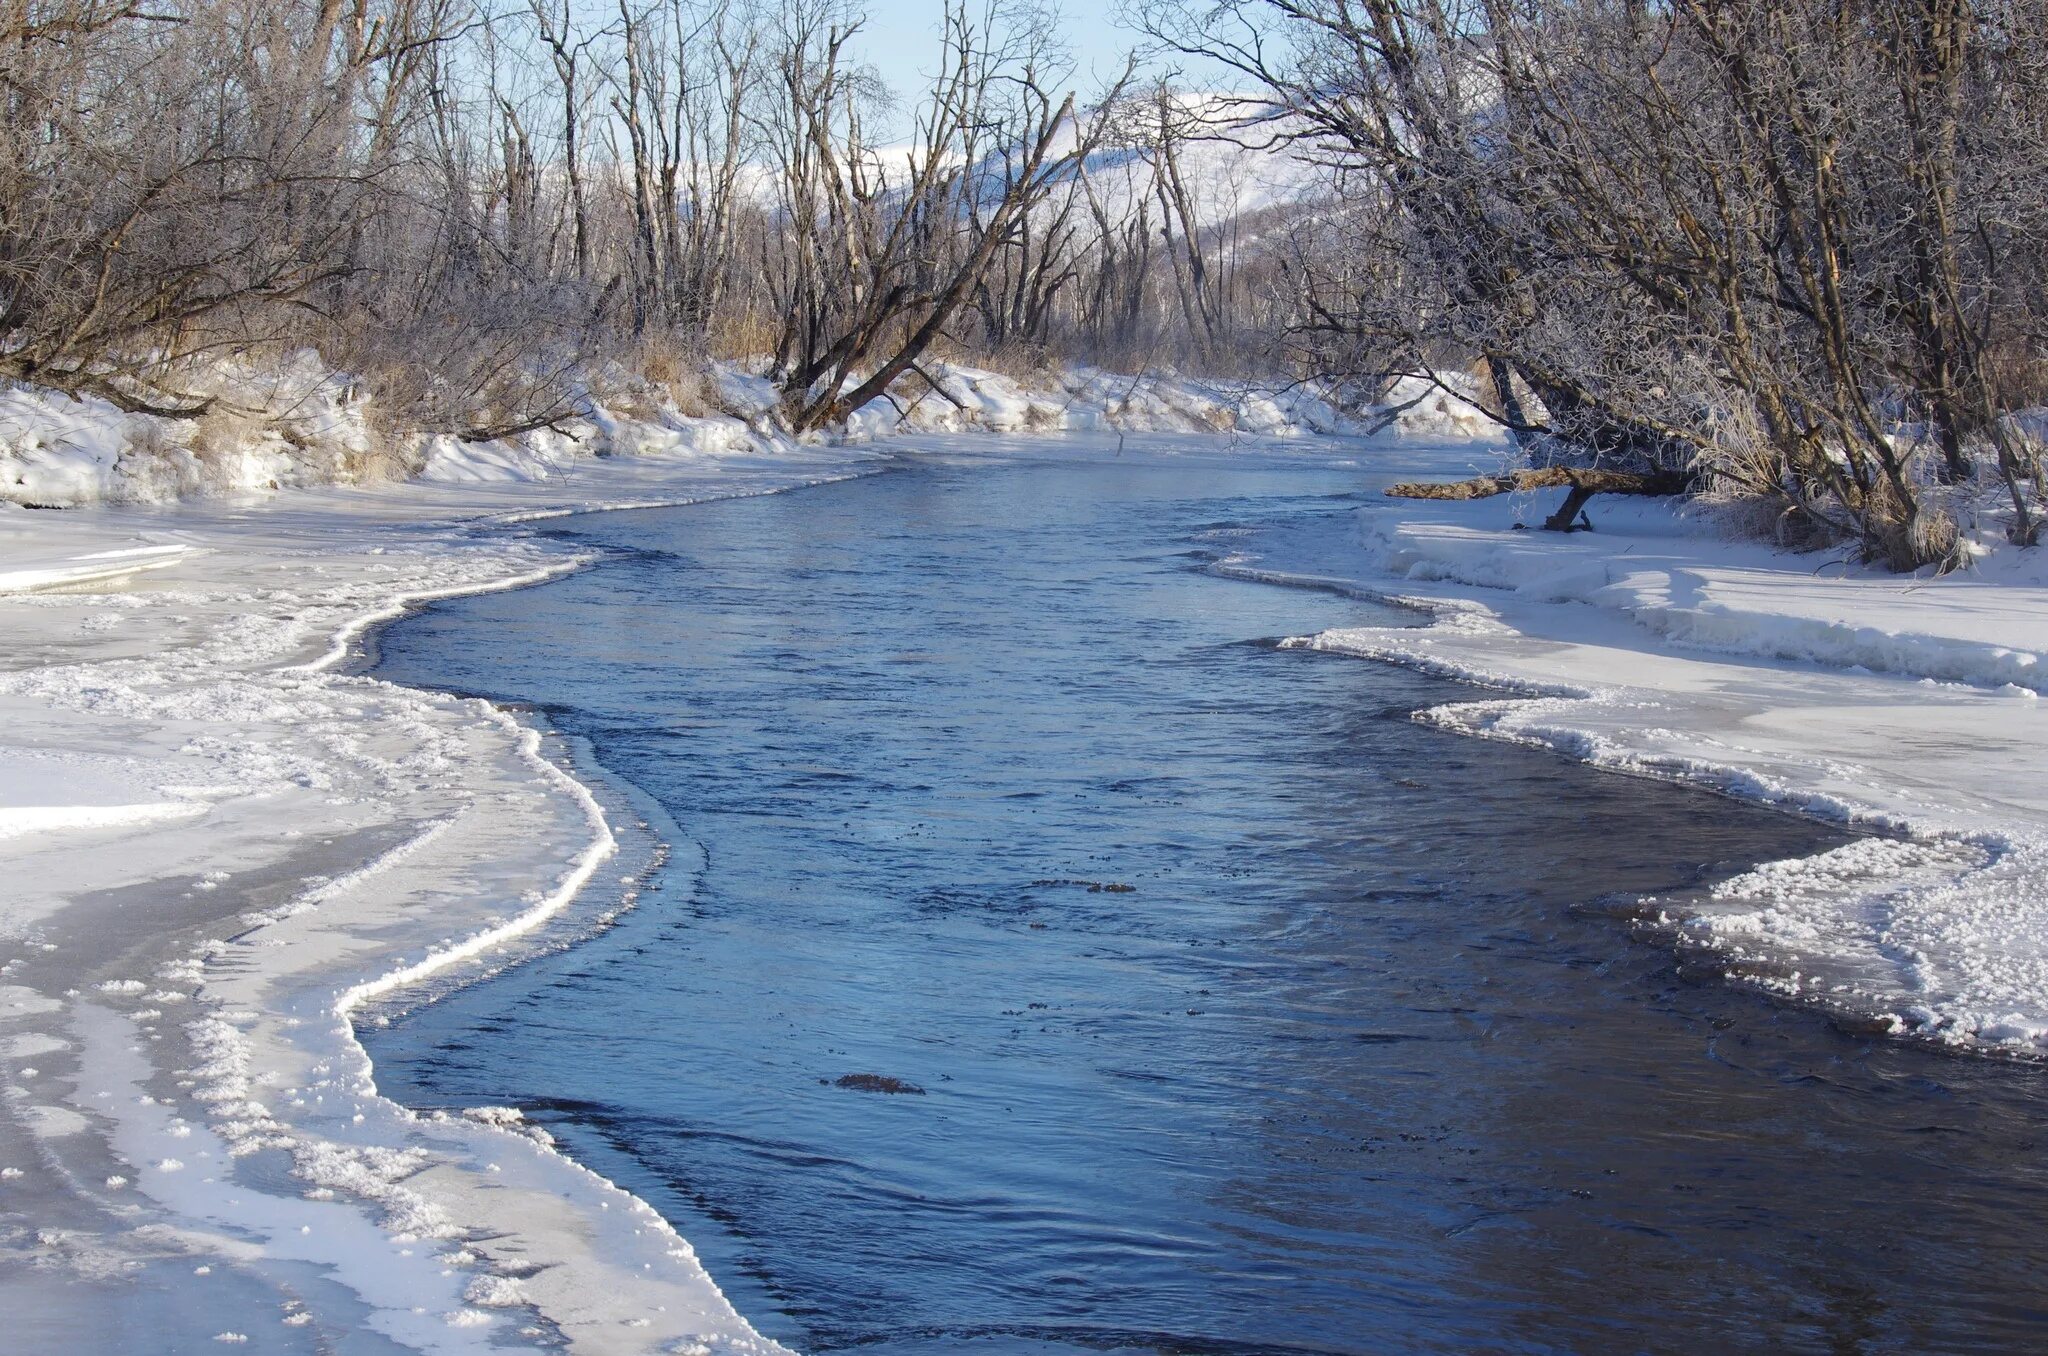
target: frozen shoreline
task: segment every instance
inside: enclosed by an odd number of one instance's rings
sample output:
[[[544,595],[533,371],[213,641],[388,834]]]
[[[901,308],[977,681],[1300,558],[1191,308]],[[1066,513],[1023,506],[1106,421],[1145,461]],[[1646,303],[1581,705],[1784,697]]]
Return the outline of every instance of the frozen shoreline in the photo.
[[[0,848],[17,884],[0,919],[0,1050],[8,1072],[0,1135],[0,1291],[25,1318],[27,1350],[120,1349],[140,1329],[162,1348],[215,1341],[258,1350],[471,1351],[544,1340],[587,1351],[772,1352],[654,1211],[522,1132],[517,1116],[417,1116],[378,1096],[346,1013],[367,998],[496,949],[559,912],[608,862],[612,834],[590,793],[544,752],[540,734],[497,708],[334,671],[368,630],[429,598],[538,582],[581,562],[513,525],[556,514],[767,493],[862,473],[873,453],[787,447],[612,458],[545,479],[306,492],[264,504],[0,514],[0,541],[35,591],[0,595],[18,643],[0,677],[0,713],[8,722]],[[1699,604],[1747,570],[1805,571],[1806,564],[1639,514],[1584,538],[1510,533],[1506,501],[1457,506],[1376,503],[1260,536],[1224,567],[1407,597],[1438,611],[1432,628],[1329,632],[1297,643],[1397,660],[1544,695],[1457,702],[1424,717],[1468,733],[1540,743],[1605,766],[1679,776],[1819,813],[1906,829],[1808,862],[1766,866],[1664,926],[1789,998],[1894,1015],[1894,1028],[1946,1042],[2036,1048],[2048,1031],[2048,795],[2039,784],[2048,729],[2031,690],[1929,682],[1710,648],[1755,639],[1756,625],[1680,634],[1671,581],[1689,568]],[[2048,591],[2022,578],[1960,613],[1941,600],[1915,645],[1860,641],[1872,656],[1978,655],[2027,677],[2026,646],[1991,641],[2048,615]],[[1461,471],[1484,447],[1324,444],[1313,456],[1355,455],[1364,481]],[[1846,644],[1820,600],[1791,598],[1814,615],[1770,644]],[[1853,611],[1914,584],[1862,575],[1846,582]],[[1109,455],[1085,438],[997,455]]]
[[[1769,864],[1721,886],[1706,901],[1650,901],[1639,927],[1782,999],[1817,1006],[1857,1027],[1959,1048],[2048,1056],[2048,709],[2048,557],[1999,551],[1968,577],[1909,579],[1730,539],[1671,504],[1595,502],[1598,530],[1566,537],[1515,528],[1550,507],[1501,499],[1459,503],[1368,500],[1361,509],[1263,534],[1218,564],[1225,573],[1346,589],[1419,607],[1433,617],[1428,627],[1339,629],[1288,640],[1291,645],[1400,663],[1502,689],[1502,695],[1446,704],[1416,717],[1461,733],[1540,746],[1604,768],[1675,779],[1824,819],[1887,831],[1818,858]],[[1376,480],[1469,475],[1470,448],[1397,448],[1372,466]]]
[[[42,590],[0,598],[21,641],[0,687],[10,732],[0,846],[18,882],[1,921],[9,948],[0,973],[0,1052],[9,1058],[8,1098],[0,1118],[0,1290],[26,1318],[25,1350],[148,1349],[471,1351],[558,1341],[586,1351],[779,1352],[725,1302],[684,1241],[647,1206],[560,1155],[511,1116],[417,1116],[378,1096],[348,1014],[365,1000],[503,947],[562,910],[611,857],[614,839],[594,798],[542,750],[540,734],[495,707],[333,672],[367,630],[430,598],[533,583],[581,564],[578,556],[505,525],[559,513],[772,492],[862,473],[872,453],[787,447],[709,457],[690,449],[578,467],[575,478],[451,490],[424,485],[305,494],[261,505],[6,514],[0,532],[43,563]],[[108,573],[110,550],[160,567]]]
[[[725,1300],[682,1239],[648,1207],[561,1156],[514,1114],[418,1117],[378,1095],[348,1013],[380,995],[467,962],[504,963],[507,944],[561,912],[606,865],[614,839],[588,789],[543,752],[538,734],[498,708],[335,671],[369,630],[432,598],[536,583],[581,562],[515,527],[543,517],[777,492],[862,473],[882,456],[857,445],[895,431],[869,410],[843,446],[800,445],[732,417],[596,411],[576,439],[547,429],[504,444],[431,443],[415,479],[338,487],[371,450],[365,416],[323,372],[307,372],[321,392],[289,447],[277,437],[217,464],[197,456],[166,421],[11,390],[0,437],[0,603],[17,641],[0,670],[0,853],[18,885],[0,908],[0,1298],[13,1297],[29,1349],[121,1349],[229,1345],[281,1351],[472,1351],[541,1342],[584,1351],[777,1353]],[[1152,428],[1290,435],[1344,419],[1318,400],[1187,380],[1075,374],[1064,393],[1031,392],[995,374],[944,367],[953,400],[916,406],[905,432]],[[1445,396],[1400,412],[1403,426],[1466,428],[1476,416]],[[774,396],[760,379],[721,369],[726,398],[742,408]]]

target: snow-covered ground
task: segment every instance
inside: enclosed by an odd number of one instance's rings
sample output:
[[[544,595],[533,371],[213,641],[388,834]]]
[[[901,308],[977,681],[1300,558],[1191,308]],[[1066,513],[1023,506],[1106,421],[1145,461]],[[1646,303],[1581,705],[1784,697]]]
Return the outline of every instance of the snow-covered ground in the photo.
[[[542,480],[512,475],[290,494],[259,501],[43,512],[0,506],[0,605],[10,639],[0,677],[0,902],[0,1294],[11,1352],[196,1351],[223,1344],[260,1351],[473,1351],[561,1338],[578,1351],[777,1351],[729,1307],[681,1239],[649,1209],[523,1133],[516,1117],[416,1117],[377,1096],[348,1013],[386,989],[505,946],[614,864],[612,830],[588,793],[547,758],[536,733],[488,704],[414,692],[334,671],[355,636],[412,600],[545,578],[577,563],[559,547],[502,524],[529,514],[771,491],[860,472],[874,454],[846,448],[709,449],[680,440],[671,448],[566,465]]]
[[[111,503],[153,503],[334,485],[371,485],[401,479],[485,485],[556,477],[589,458],[684,450],[710,455],[775,448],[788,440],[773,430],[777,389],[752,366],[714,362],[703,375],[701,397],[711,412],[681,413],[670,392],[616,373],[605,383],[611,395],[587,400],[588,414],[513,439],[469,443],[447,435],[380,433],[375,408],[349,379],[302,353],[268,368],[220,364],[189,383],[219,397],[220,409],[196,420],[130,414],[97,397],[72,397],[0,383],[0,502],[52,509]],[[1118,375],[1089,368],[1015,376],[933,360],[931,385],[913,376],[857,412],[834,441],[863,443],[904,433],[1089,431],[1223,433],[1268,437],[1395,430],[1413,436],[1478,436],[1485,422],[1474,407],[1417,379],[1403,379],[1377,407],[1351,411],[1318,389],[1196,379],[1167,370]]]
[[[1373,495],[1356,511],[1269,532],[1239,549],[1224,568],[1351,587],[1423,605],[1435,618],[1429,627],[1335,630],[1292,643],[1412,664],[1510,690],[1424,713],[1423,718],[1466,733],[1538,744],[1618,770],[1681,778],[1747,798],[1887,831],[1814,860],[1773,864],[1720,887],[1709,900],[1665,901],[1643,924],[1774,992],[1888,1030],[1948,1043],[2048,1054],[2048,701],[2048,551],[1999,550],[1945,579],[1901,577],[1853,565],[1841,554],[1792,554],[1731,537],[1711,509],[1597,497],[1588,509],[1596,530],[1567,536],[1535,530],[1563,493],[1459,502],[1395,501]],[[1373,457],[1371,484],[1496,472],[1501,456],[1468,444],[1390,448]]]

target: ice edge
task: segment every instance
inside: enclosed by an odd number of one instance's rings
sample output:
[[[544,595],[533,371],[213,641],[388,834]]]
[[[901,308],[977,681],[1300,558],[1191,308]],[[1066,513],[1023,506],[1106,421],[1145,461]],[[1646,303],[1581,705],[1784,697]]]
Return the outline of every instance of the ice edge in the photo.
[[[1949,882],[1957,887],[2022,850],[2009,835],[1994,831],[1963,832],[1839,794],[1800,788],[1737,763],[1660,754],[1644,746],[1630,747],[1584,726],[1527,721],[1509,728],[1507,716],[1566,715],[1574,706],[1597,703],[1604,694],[1597,688],[1537,681],[1436,655],[1398,640],[1401,628],[1375,628],[1375,645],[1326,633],[1281,638],[1279,648],[1311,650],[1385,662],[1512,695],[1439,704],[1410,713],[1413,720],[1462,735],[1544,750],[1603,771],[1661,779],[1828,823],[1863,828],[1955,851]],[[1726,964],[1723,977],[1776,999],[1873,1026],[1881,1034],[1939,1047],[2036,1061],[2048,1060],[2048,1033],[1993,1023],[1972,1027],[1924,1006],[1891,1011],[1800,983],[1801,976],[1767,964],[1733,939],[1688,919],[1659,913],[1641,923],[1675,951],[1710,954]],[[1430,623],[1411,629],[1425,642],[1468,607],[1455,599],[1424,598],[1344,577],[1255,566],[1240,557],[1224,557],[1207,566],[1216,575],[1248,582],[1331,591],[1424,614]],[[1841,850],[1830,849],[1790,861],[1813,864]],[[1525,634],[1488,613],[1488,621],[1516,637]],[[1858,895],[1845,883],[1846,898],[1860,904],[1877,892]],[[1738,880],[1788,864],[1768,861]],[[1680,643],[1656,632],[1676,649]]]

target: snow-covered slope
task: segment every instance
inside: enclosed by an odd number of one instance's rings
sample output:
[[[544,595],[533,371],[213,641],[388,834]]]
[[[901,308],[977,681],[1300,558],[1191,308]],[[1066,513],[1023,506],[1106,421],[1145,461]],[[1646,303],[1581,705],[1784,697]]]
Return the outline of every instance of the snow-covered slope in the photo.
[[[643,389],[630,401],[592,401],[588,415],[506,439],[468,442],[448,435],[388,439],[375,432],[370,407],[347,380],[302,353],[275,372],[225,369],[215,381],[231,388],[243,413],[184,420],[125,413],[103,399],[0,386],[0,501],[43,508],[267,495],[280,489],[372,484],[405,479],[483,485],[558,480],[594,458],[678,454],[771,455],[794,444],[776,425],[777,391],[753,366],[716,363],[706,382],[722,413],[688,414]],[[1377,407],[1353,410],[1323,387],[1206,380],[1166,371],[1123,375],[1082,368],[1018,378],[959,364],[929,363],[940,392],[913,376],[854,414],[845,430],[809,442],[866,442],[902,432],[1172,432],[1269,436],[1387,431],[1404,436],[1488,437],[1486,420],[1470,404],[1409,378]]]
[[[322,367],[313,354],[301,352],[270,368],[223,362],[191,374],[198,394],[219,397],[214,408],[194,419],[126,413],[98,396],[70,397],[46,390],[0,384],[0,501],[53,509],[103,503],[161,503],[190,498],[265,495],[282,489],[371,484],[417,477],[443,481],[526,481],[548,478],[591,456],[773,449],[779,441],[762,418],[684,414],[643,383],[622,378],[612,403],[592,400],[588,416],[499,441],[470,442],[447,436],[380,432],[371,402],[346,375]]]
[[[1029,381],[957,364],[937,363],[929,368],[942,391],[908,383],[897,399],[872,401],[849,420],[848,437],[861,440],[907,433],[996,432],[1097,432],[1218,434],[1277,439],[1312,434],[1496,442],[1498,430],[1473,404],[1418,378],[1402,378],[1380,401],[1364,409],[1350,407],[1336,392],[1314,382],[1293,386],[1188,377],[1171,371],[1124,375],[1083,367]]]
[[[1107,221],[1129,222],[1144,204],[1159,213],[1157,179],[1169,170],[1159,149],[1162,126],[1171,134],[1173,168],[1198,230],[1219,230],[1243,218],[1312,201],[1329,193],[1329,171],[1295,150],[1287,138],[1302,131],[1300,120],[1265,99],[1225,93],[1182,91],[1157,99],[1135,100],[1115,131],[1081,168]]]
[[[311,354],[299,353],[265,370],[223,363],[193,375],[223,399],[216,410],[198,419],[171,419],[125,412],[98,396],[71,397],[36,388],[0,383],[0,500],[52,508],[104,502],[160,502],[178,498],[368,480],[391,476],[403,463],[372,434],[365,404],[354,397],[345,378],[322,367]]]

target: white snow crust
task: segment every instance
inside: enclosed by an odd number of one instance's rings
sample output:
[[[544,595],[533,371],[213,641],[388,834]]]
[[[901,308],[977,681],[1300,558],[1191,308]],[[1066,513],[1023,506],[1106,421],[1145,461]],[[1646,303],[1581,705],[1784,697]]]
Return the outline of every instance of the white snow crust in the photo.
[[[1234,544],[1225,571],[1346,588],[1423,607],[1429,626],[1336,629],[1288,643],[1403,663],[1505,690],[1418,714],[1421,719],[1465,733],[1537,745],[1616,770],[1674,779],[1886,834],[1812,859],[1768,864],[1698,899],[1656,901],[1647,929],[1769,991],[1878,1029],[1961,1047],[2048,1055],[2048,701],[2048,553],[2004,547],[1989,512],[1973,527],[1973,564],[1946,577],[1903,577],[1856,565],[1846,552],[1794,554],[1733,536],[1714,506],[1595,497],[1589,511],[1595,530],[1564,535],[1536,530],[1562,492],[1458,502],[1387,500]],[[1415,478],[1453,479],[1500,470],[1503,449],[1460,443],[1382,449],[1362,489]]]
[[[231,398],[238,415],[172,419],[123,412],[107,401],[0,383],[0,502],[44,509],[226,497],[246,500],[289,489],[416,479],[446,485],[499,486],[570,480],[594,458],[690,454],[715,458],[774,452],[792,441],[776,425],[777,390],[754,363],[712,362],[704,375],[705,394],[719,413],[683,414],[666,394],[620,376],[630,407],[591,400],[588,414],[512,438],[468,442],[449,435],[379,436],[370,403],[344,374],[323,370],[311,354],[298,354],[270,369],[225,363],[194,374],[193,384]],[[804,440],[860,444],[896,435],[965,432],[1182,432],[1287,437],[1310,433],[1367,434],[1390,428],[1410,436],[1478,437],[1486,423],[1476,407],[1418,378],[1403,378],[1379,401],[1358,409],[1330,389],[1192,378],[1164,369],[1123,376],[1087,368],[1011,375],[935,360],[921,366],[934,380],[911,377],[853,414],[844,429]],[[34,536],[0,526],[0,594],[87,587],[170,565],[191,543],[122,541],[91,552],[62,543],[52,556]]]
[[[751,1356],[781,1351],[731,1308],[684,1241],[645,1204],[563,1157],[515,1116],[415,1115],[380,1096],[349,1017],[362,1002],[467,961],[504,963],[523,935],[566,907],[616,845],[602,808],[545,750],[540,734],[488,703],[420,693],[336,670],[368,627],[426,598],[542,580],[580,563],[563,547],[502,525],[567,511],[770,492],[861,473],[876,455],[860,449],[682,435],[606,459],[582,458],[512,475],[294,492],[262,501],[90,507],[55,514],[0,505],[0,609],[12,641],[0,670],[0,855],[9,883],[0,905],[0,1305],[24,1318],[14,1350],[169,1351],[225,1342],[265,1351],[566,1349],[602,1353],[686,1349]]]

